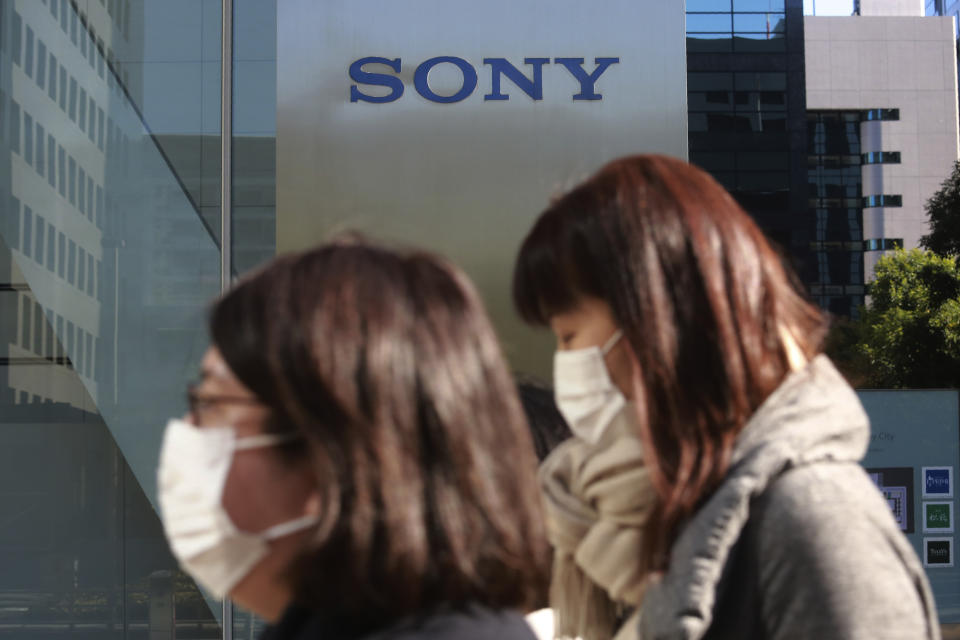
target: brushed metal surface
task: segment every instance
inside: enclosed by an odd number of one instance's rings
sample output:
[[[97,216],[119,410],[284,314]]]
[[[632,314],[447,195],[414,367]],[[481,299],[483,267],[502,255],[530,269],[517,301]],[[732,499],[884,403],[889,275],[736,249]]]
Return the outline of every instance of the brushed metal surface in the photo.
[[[310,246],[343,229],[357,229],[383,239],[429,247],[462,265],[480,288],[515,369],[548,376],[552,343],[546,335],[521,326],[510,305],[510,278],[519,242],[550,198],[616,156],[640,152],[658,152],[687,157],[685,41],[683,3],[617,0],[594,3],[570,0],[471,3],[434,0],[330,0],[284,0],[278,3],[278,190],[277,233],[278,253]],[[478,84],[473,94],[459,103],[439,104],[424,99],[414,88],[414,71],[420,63],[435,56],[455,56],[469,61],[477,71]],[[403,97],[386,105],[350,101],[349,64],[368,55],[402,59]],[[484,57],[504,57],[529,76],[524,57],[551,58],[543,68],[543,101],[534,101],[504,76],[500,83],[508,101],[484,101],[491,88],[491,70]],[[558,57],[584,57],[588,73],[598,57],[620,57],[596,82],[602,101],[573,101],[580,85],[562,65],[551,62]],[[454,66],[445,63],[429,74],[435,92],[449,96],[457,90],[461,76]],[[384,95],[384,89],[363,85],[363,92]]]

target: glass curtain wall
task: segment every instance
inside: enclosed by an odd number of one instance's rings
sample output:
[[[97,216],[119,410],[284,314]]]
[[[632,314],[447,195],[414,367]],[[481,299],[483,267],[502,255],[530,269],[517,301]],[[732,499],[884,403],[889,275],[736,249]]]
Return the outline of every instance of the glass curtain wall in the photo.
[[[805,282],[810,283],[810,293],[822,307],[839,316],[857,317],[859,308],[864,303],[862,179],[861,170],[860,111],[810,111],[808,115],[808,160],[809,182],[808,186],[809,208],[816,221],[816,233],[810,244],[812,259],[802,275]]]
[[[807,203],[807,149],[802,0],[686,0],[689,160],[710,172],[730,192],[786,256],[800,274],[809,274],[812,265],[811,242],[819,231]],[[805,284],[812,285],[813,279],[805,279]]]
[[[184,411],[183,392],[207,344],[204,309],[220,288],[220,100],[221,2],[211,0],[0,0],[0,583],[0,638],[216,638],[222,636],[218,603],[210,602],[178,568],[167,548],[155,508],[157,455],[165,420]]]

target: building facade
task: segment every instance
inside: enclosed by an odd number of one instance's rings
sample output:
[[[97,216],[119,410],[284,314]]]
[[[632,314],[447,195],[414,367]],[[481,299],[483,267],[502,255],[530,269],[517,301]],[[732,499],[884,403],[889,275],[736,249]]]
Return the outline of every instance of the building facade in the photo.
[[[842,150],[839,160],[844,167],[858,165],[860,194],[863,216],[864,272],[869,276],[883,251],[898,247],[917,247],[921,236],[928,231],[924,206],[950,172],[958,154],[957,77],[952,18],[922,17],[920,3],[906,2],[890,8],[893,16],[864,15],[849,17],[805,17],[804,25],[807,77],[807,110],[821,117],[832,112],[855,117],[848,138],[859,143]],[[862,1],[861,12],[872,6],[866,0]],[[914,15],[902,15],[912,6]]]

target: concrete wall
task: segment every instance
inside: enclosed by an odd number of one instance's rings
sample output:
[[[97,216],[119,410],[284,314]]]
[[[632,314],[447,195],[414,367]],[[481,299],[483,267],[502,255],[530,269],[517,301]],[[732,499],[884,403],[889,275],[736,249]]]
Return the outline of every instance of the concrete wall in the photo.
[[[957,70],[952,19],[935,17],[855,17],[805,17],[806,90],[808,110],[861,110],[887,108],[899,109],[900,121],[864,122],[861,126],[862,152],[881,151],[900,151],[901,164],[863,165],[863,196],[902,194],[903,207],[868,208],[864,210],[864,239],[903,239],[905,248],[915,247],[928,229],[923,204],[937,190],[958,157],[958,115]],[[865,253],[865,273],[869,281],[880,252]]]

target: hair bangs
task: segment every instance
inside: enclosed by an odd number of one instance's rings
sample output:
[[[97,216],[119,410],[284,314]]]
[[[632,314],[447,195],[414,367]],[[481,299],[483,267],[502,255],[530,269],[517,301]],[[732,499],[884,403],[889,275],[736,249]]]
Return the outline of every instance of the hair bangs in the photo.
[[[576,249],[576,240],[569,232],[570,225],[563,218],[563,210],[553,209],[542,215],[522,244],[515,264],[512,295],[515,307],[524,321],[537,325],[548,325],[551,317],[574,308],[579,298],[584,294],[583,275],[577,266],[576,256],[580,253]]]

